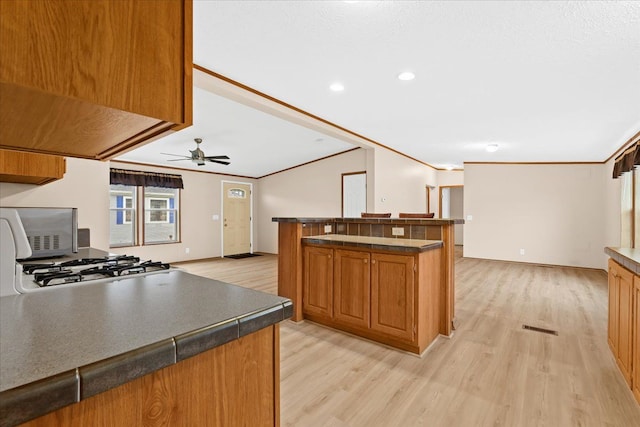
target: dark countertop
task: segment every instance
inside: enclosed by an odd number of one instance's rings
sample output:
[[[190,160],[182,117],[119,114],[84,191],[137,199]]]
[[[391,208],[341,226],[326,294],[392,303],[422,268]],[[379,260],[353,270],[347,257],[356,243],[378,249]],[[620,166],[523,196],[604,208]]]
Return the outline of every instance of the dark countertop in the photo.
[[[370,223],[381,224],[404,224],[427,225],[437,225],[460,224],[464,224],[464,219],[443,219],[439,218],[431,219],[393,218],[352,218],[330,217],[326,218],[302,217],[273,217],[271,222],[288,223],[322,223],[345,222]]]
[[[292,304],[288,299],[197,276],[178,270],[68,288],[63,287],[51,292],[37,292],[0,298],[0,426],[15,425],[98,393],[281,321],[292,316]],[[34,400],[29,394],[40,394],[44,398]]]
[[[613,260],[617,262],[624,267],[636,274],[636,275],[640,275],[640,248],[629,248],[609,247],[605,247],[605,253],[610,256]]]
[[[443,247],[443,242],[439,240],[426,240],[380,237],[362,236],[331,234],[324,235],[303,237],[302,242],[309,244],[317,244],[336,245],[352,247],[393,251],[418,253]]]

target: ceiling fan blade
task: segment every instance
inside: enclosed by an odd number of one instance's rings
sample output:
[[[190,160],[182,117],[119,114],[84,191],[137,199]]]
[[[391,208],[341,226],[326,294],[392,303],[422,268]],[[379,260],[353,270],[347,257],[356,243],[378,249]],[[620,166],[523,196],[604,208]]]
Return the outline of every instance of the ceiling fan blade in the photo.
[[[191,160],[193,159],[189,158],[185,157],[186,158],[176,159],[167,159],[167,161],[178,161]]]
[[[210,162],[217,163],[224,165],[228,165],[231,163],[229,162],[207,158],[206,160]]]
[[[217,156],[205,156],[204,158],[208,160],[215,159],[231,159],[228,156],[224,155],[221,155]]]
[[[174,156],[178,157],[182,157],[190,159],[191,157],[169,153],[161,153],[159,154],[166,155]]]

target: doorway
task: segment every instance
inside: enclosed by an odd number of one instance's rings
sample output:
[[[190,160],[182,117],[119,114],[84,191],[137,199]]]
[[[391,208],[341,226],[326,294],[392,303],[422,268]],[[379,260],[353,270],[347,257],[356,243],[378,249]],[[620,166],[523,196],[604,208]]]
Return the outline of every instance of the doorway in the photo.
[[[342,217],[349,218],[355,218],[360,217],[362,212],[366,212],[367,201],[366,188],[366,171],[359,171],[361,172],[343,173],[342,176]]]
[[[250,253],[252,252],[252,183],[247,183],[222,181],[222,256]]]
[[[443,186],[439,188],[439,196],[440,200],[439,207],[439,218],[464,218],[464,210],[463,199],[464,191],[463,186],[459,185],[460,186]],[[454,245],[463,245],[464,238],[463,233],[463,224],[454,224]]]

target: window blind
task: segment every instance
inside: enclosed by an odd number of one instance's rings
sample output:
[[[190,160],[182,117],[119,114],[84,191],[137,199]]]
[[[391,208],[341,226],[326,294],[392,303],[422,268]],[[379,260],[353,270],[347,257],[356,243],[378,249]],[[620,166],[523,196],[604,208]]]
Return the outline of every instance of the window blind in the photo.
[[[614,165],[613,172],[613,179],[620,177],[623,173],[631,171],[635,166],[640,166],[640,141],[637,141],[616,158]]]
[[[168,174],[162,173],[137,171],[111,168],[110,171],[110,184],[115,185],[125,185],[151,187],[174,188],[184,189],[183,182],[181,175]]]

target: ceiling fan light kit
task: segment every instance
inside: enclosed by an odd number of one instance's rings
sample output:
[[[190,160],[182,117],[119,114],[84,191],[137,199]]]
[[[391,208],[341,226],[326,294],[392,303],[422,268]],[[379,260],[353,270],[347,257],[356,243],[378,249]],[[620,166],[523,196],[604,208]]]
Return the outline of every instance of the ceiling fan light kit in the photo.
[[[227,161],[224,161],[230,158],[226,155],[210,156],[206,156],[205,154],[199,147],[202,140],[201,138],[195,138],[196,146],[195,150],[189,150],[192,156],[187,156],[168,153],[162,153],[160,154],[181,157],[177,159],[169,159],[166,161],[176,161],[191,160],[199,166],[204,166],[207,161],[224,165],[228,165],[231,163]]]

